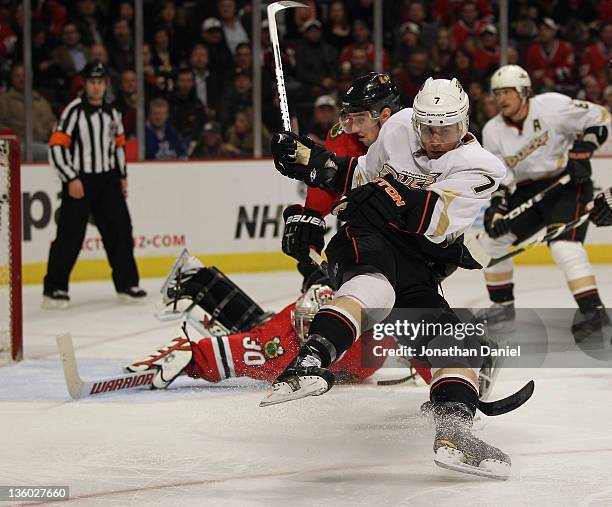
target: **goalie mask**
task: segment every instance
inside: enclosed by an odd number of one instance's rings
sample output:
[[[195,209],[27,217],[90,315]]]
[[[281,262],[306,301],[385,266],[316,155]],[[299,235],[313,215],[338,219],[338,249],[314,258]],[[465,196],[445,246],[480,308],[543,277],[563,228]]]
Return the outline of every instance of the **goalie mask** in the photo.
[[[458,80],[434,79],[430,77],[425,82],[414,99],[412,123],[418,140],[421,146],[427,153],[430,158],[436,158],[458,146],[468,131],[468,123],[469,99]]]
[[[326,285],[313,285],[296,301],[294,309],[291,312],[291,318],[292,324],[296,333],[302,342],[306,341],[310,325],[314,317],[321,307],[330,302],[335,295],[335,291]]]

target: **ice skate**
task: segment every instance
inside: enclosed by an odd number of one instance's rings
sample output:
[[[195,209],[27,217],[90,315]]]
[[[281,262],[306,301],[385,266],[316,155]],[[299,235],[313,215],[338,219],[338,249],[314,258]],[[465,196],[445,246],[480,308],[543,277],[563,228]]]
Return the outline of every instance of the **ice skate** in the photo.
[[[509,332],[514,330],[515,320],[516,315],[513,301],[509,303],[493,303],[490,307],[477,312],[475,316],[477,321],[486,323],[487,326],[490,331],[503,332]]]
[[[147,292],[143,289],[137,286],[134,286],[121,291],[117,292],[118,301],[122,304],[145,304],[146,302]]]
[[[574,320],[571,331],[577,344],[589,340],[605,341],[612,340],[612,324],[608,315],[604,307],[596,307],[589,311],[583,313],[582,311],[578,312]]]
[[[43,295],[43,300],[41,306],[42,309],[52,310],[59,309],[67,309],[70,305],[70,298],[67,291],[58,290],[48,291],[50,292],[45,291]]]
[[[436,427],[436,431],[433,448],[434,452],[434,461],[438,466],[455,471],[500,480],[507,480],[510,474],[511,466],[511,461],[508,455],[479,439],[473,435],[473,415],[467,406],[462,403],[449,402],[433,404],[433,415]]]
[[[152,383],[152,387],[158,389],[163,389],[167,387],[181,374],[191,361],[193,355],[190,341],[181,337],[176,337],[167,344],[152,354],[146,359],[134,362],[128,365],[123,369],[127,372],[131,372],[136,373],[153,370],[156,374]]]
[[[298,355],[279,377],[273,383],[273,392],[260,402],[260,407],[262,407],[299,399],[310,396],[318,396],[323,394],[332,388],[335,380],[334,374],[325,368],[321,368],[321,361],[317,353],[308,346],[303,346]]]

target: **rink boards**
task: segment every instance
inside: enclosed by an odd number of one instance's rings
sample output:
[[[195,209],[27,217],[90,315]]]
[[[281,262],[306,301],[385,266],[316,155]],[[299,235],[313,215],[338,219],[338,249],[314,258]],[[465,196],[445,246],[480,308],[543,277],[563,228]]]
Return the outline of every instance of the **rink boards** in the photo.
[[[295,263],[279,251],[283,226],[282,211],[289,203],[304,202],[305,185],[280,176],[275,170],[270,160],[226,160],[199,162],[153,162],[133,163],[129,165],[129,190],[128,203],[133,223],[135,253],[142,277],[164,276],[174,258],[185,246],[209,265],[215,265],[226,271],[269,271],[294,268]],[[23,283],[41,283],[45,270],[49,246],[55,235],[57,217],[60,201],[60,181],[49,165],[23,165],[22,170],[23,242]],[[110,274],[101,240],[96,228],[89,224],[80,257],[71,279],[78,280],[108,278]],[[587,247],[592,262],[612,262],[612,237],[610,230],[591,227],[587,239]],[[592,163],[596,187],[612,186],[612,174],[609,158],[595,158]],[[517,258],[518,262],[534,264],[552,262],[546,248],[538,247]],[[334,218],[328,221],[333,233],[337,225]],[[480,220],[475,226],[483,227]]]

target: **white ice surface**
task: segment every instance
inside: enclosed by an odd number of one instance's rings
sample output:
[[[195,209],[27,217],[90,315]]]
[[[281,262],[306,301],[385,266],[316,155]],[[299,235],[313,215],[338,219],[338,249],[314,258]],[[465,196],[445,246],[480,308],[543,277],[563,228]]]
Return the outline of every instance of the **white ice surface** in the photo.
[[[215,385],[185,379],[166,391],[133,391],[77,402],[69,400],[55,347],[55,335],[65,331],[72,332],[82,376],[87,379],[113,375],[130,359],[141,358],[178,333],[175,323],[159,324],[152,316],[161,280],[144,280],[142,285],[151,292],[148,306],[118,306],[110,282],[74,283],[71,288],[73,307],[66,311],[39,310],[41,287],[24,288],[25,362],[0,369],[0,485],[69,485],[73,499],[68,505],[242,506],[329,505],[353,506],[440,505],[444,506],[557,505],[612,506],[612,369],[504,369],[492,399],[510,394],[530,378],[537,380],[534,397],[519,410],[496,418],[485,418],[481,436],[512,455],[513,475],[507,483],[478,478],[439,469],[432,463],[432,429],[418,417],[419,406],[427,397],[427,387],[411,385],[382,387],[371,384],[336,387],[323,396],[267,408],[257,408],[267,384],[243,379]],[[574,307],[560,272],[552,267],[517,267],[516,275],[518,304],[525,307]],[[280,309],[296,295],[299,279],[292,273],[233,275],[234,279],[266,309]],[[484,285],[478,273],[458,272],[446,285],[446,297],[455,306],[485,306]],[[612,304],[612,265],[594,267],[604,301]]]

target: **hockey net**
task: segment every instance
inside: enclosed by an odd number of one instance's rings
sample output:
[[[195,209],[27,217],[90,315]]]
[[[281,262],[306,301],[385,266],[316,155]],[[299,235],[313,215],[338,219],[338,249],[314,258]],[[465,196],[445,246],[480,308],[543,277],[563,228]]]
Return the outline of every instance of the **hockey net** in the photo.
[[[21,213],[19,143],[17,136],[6,132],[0,132],[0,365],[15,361],[22,360],[22,317],[21,284]]]

